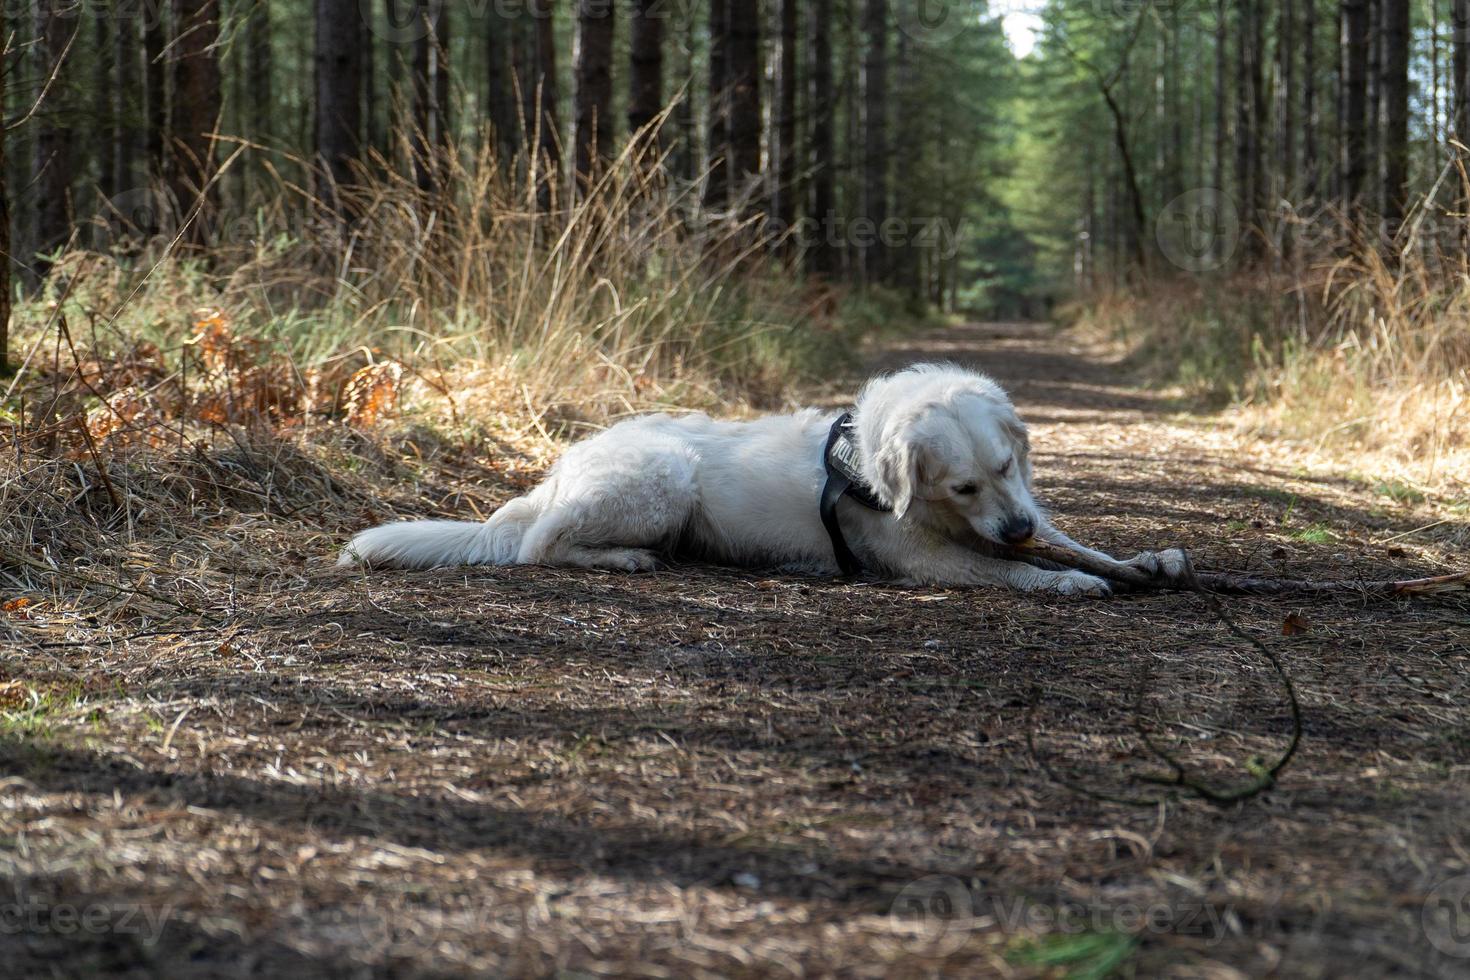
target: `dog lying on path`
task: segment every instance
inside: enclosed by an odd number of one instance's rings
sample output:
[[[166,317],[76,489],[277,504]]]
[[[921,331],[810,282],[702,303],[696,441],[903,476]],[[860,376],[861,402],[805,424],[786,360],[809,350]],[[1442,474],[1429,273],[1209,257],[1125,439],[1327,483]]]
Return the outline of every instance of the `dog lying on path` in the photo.
[[[1105,596],[1112,590],[1104,579],[1074,570],[1052,570],[996,557],[998,548],[1020,546],[1035,537],[1114,563],[1172,577],[1183,573],[1184,557],[1178,550],[1141,554],[1124,563],[1080,545],[1053,527],[1033,497],[1028,433],[1002,388],[983,375],[948,365],[924,364],[874,379],[863,388],[850,415],[813,410],[749,421],[716,421],[703,414],[646,416],[628,420],[570,448],[535,490],[502,506],[486,522],[418,521],[391,524],[360,533],[345,549],[340,563],[402,568],[529,564],[635,571],[655,569],[663,557],[683,557],[742,567],[775,567],[830,574],[860,570],[888,580],[939,586],[1003,585],[1017,590]]]

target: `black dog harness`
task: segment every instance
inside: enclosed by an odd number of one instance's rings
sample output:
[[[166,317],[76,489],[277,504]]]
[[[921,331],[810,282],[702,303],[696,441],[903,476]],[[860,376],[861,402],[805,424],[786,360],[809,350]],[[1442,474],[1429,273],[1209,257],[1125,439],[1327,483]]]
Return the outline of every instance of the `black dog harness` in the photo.
[[[852,415],[848,412],[839,417],[832,426],[826,446],[824,461],[827,478],[820,500],[820,517],[829,535],[837,562],[844,575],[851,577],[859,574],[862,569],[861,563],[846,543],[837,514],[837,502],[845,494],[871,511],[890,513],[892,508],[883,503],[861,476],[858,450],[851,437]]]

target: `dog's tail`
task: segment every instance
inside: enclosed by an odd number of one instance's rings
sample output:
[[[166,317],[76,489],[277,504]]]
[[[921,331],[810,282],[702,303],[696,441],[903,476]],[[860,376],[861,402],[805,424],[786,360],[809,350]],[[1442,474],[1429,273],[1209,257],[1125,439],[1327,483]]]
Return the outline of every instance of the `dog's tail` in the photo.
[[[540,513],[539,507],[527,496],[506,503],[484,523],[437,520],[403,522],[385,525],[359,533],[344,550],[338,561],[339,565],[363,564],[374,567],[421,569],[457,565],[510,565],[516,562],[523,536]]]

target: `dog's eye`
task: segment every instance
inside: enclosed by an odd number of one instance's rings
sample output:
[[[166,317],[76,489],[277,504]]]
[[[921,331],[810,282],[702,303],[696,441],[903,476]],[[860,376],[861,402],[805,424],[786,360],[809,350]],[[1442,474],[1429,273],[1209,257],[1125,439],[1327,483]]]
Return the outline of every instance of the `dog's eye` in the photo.
[[[1014,459],[1012,458],[1005,463],[998,471],[998,475],[1003,478],[1008,477],[1013,467]]]
[[[967,483],[954,488],[954,494],[965,496],[974,495],[977,491],[977,486],[973,483]]]

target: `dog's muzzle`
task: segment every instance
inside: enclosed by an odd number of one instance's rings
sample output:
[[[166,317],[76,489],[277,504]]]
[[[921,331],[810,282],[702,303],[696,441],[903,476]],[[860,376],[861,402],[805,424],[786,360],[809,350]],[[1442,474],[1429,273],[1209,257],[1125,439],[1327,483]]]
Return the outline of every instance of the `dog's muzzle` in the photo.
[[[999,533],[1002,543],[1009,545],[1021,545],[1029,541],[1035,534],[1035,523],[1029,516],[1019,515],[1012,515],[1000,526]]]

